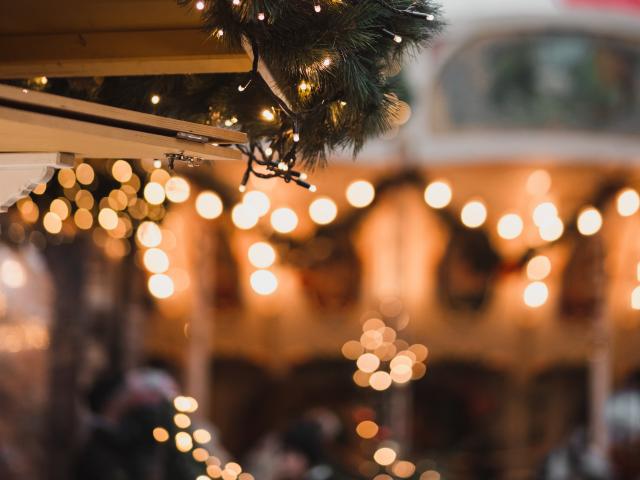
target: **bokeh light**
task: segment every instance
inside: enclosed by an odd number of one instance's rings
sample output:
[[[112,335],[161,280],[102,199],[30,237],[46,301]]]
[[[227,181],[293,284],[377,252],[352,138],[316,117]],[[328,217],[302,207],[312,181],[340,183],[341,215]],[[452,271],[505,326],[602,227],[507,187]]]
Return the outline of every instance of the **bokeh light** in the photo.
[[[259,218],[256,212],[244,203],[239,203],[234,206],[231,213],[232,220],[235,226],[240,229],[247,230],[252,228],[258,224]]]
[[[577,223],[578,231],[583,235],[588,236],[596,234],[602,228],[602,217],[599,211],[593,207],[587,207],[582,209],[578,216]]]
[[[498,222],[497,228],[499,236],[504,239],[509,240],[515,239],[520,236],[523,230],[524,225],[522,220],[519,215],[511,213],[506,215],[502,216]]]
[[[267,214],[271,207],[271,203],[269,198],[264,192],[256,190],[248,192],[244,194],[243,199],[243,203],[249,207],[258,217],[262,217]]]
[[[375,197],[375,190],[372,184],[365,180],[358,180],[349,184],[346,191],[346,198],[350,205],[357,208],[362,208],[366,207],[372,203]]]
[[[150,293],[155,297],[159,299],[165,299],[170,297],[174,294],[175,290],[174,282],[170,277],[165,274],[153,274],[148,280],[148,288]]]
[[[439,180],[431,183],[426,187],[424,194],[424,198],[426,202],[430,207],[438,209],[444,208],[451,202],[452,196],[452,191],[450,185],[445,181]]]
[[[529,176],[526,183],[526,188],[527,192],[531,195],[540,196],[547,194],[551,188],[552,182],[551,176],[545,169],[539,169],[532,172]]]
[[[525,288],[523,296],[524,301],[525,305],[532,308],[536,308],[540,307],[545,304],[548,298],[549,292],[546,284],[540,281],[536,281],[531,283]]]
[[[112,172],[113,178],[122,183],[128,182],[131,178],[133,173],[131,165],[127,162],[123,160],[118,160],[113,164],[111,172]]]
[[[256,242],[249,247],[248,254],[249,261],[254,267],[262,269],[268,268],[272,266],[276,259],[276,253],[273,247],[269,244],[265,242]]]
[[[616,199],[616,204],[618,213],[622,216],[627,217],[632,215],[636,213],[640,208],[640,196],[637,191],[631,188],[628,188],[621,191],[618,195]]]
[[[170,263],[168,255],[162,250],[157,248],[151,248],[144,253],[143,260],[144,265],[147,270],[152,273],[164,273],[169,269]]]
[[[182,203],[188,200],[190,193],[190,186],[186,179],[182,177],[178,176],[173,176],[166,182],[164,187],[166,196],[171,202],[176,203]]]
[[[483,202],[475,200],[465,204],[461,211],[461,220],[464,225],[470,228],[477,228],[483,225],[487,218],[487,209]]]
[[[144,189],[144,197],[147,202],[152,205],[159,205],[163,203],[166,195],[163,186],[158,183],[154,182],[149,182]]]
[[[271,224],[274,229],[278,232],[284,234],[289,233],[295,230],[298,224],[298,218],[296,214],[292,209],[285,207],[279,208],[273,211],[271,215]]]
[[[389,373],[382,371],[375,371],[369,379],[369,385],[375,390],[379,391],[383,391],[389,388],[392,382],[392,379]]]
[[[309,207],[309,215],[314,222],[320,225],[327,225],[334,221],[337,215],[337,207],[334,201],[327,197],[319,197],[312,202]]]
[[[155,222],[146,221],[141,223],[136,233],[136,237],[139,243],[143,246],[149,248],[155,247],[159,246],[162,241],[162,233],[160,228]]]
[[[278,284],[277,277],[271,271],[265,270],[257,270],[251,274],[250,281],[251,287],[257,294],[265,296],[273,294],[277,290]]]
[[[364,353],[358,358],[356,363],[359,369],[366,373],[372,373],[377,370],[380,365],[380,359],[375,355],[371,353]]]
[[[366,439],[370,439],[375,437],[379,433],[379,428],[377,424],[373,421],[369,420],[364,420],[357,425],[356,429],[356,433],[361,437]]]
[[[374,461],[380,465],[385,466],[391,465],[396,459],[397,455],[393,449],[389,447],[382,447],[377,449],[373,455]]]
[[[532,258],[527,264],[526,270],[528,278],[531,280],[543,280],[550,274],[551,270],[551,263],[548,257],[543,255],[539,255]]]
[[[212,191],[203,191],[196,197],[196,211],[202,218],[210,220],[217,218],[223,213],[223,204],[221,199],[218,194]]]

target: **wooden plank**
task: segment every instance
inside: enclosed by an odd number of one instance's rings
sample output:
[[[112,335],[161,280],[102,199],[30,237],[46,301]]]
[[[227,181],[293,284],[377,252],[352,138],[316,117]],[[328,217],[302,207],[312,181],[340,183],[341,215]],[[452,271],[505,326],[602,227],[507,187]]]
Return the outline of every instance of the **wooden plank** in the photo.
[[[51,94],[0,84],[0,101],[4,100],[21,104],[47,108],[67,112],[81,114],[108,120],[115,120],[134,125],[157,127],[175,132],[185,132],[208,137],[215,143],[247,143],[247,135],[241,132],[189,122],[143,113],[108,106]]]
[[[55,1],[33,0],[0,1],[0,78],[27,78],[35,76],[94,76],[234,72],[250,71],[250,58],[241,50],[228,50],[216,39],[209,38],[202,30],[201,14],[196,10],[178,6],[176,0],[59,0]]]
[[[25,0],[14,1],[3,0],[0,4],[0,35],[17,35],[121,31],[136,31],[179,28],[198,28],[201,24],[200,12],[192,8],[179,7],[176,0]]]
[[[4,107],[0,107],[0,152],[69,152],[85,158],[163,158],[166,153],[181,153],[209,160],[237,160],[241,158],[241,153],[235,149],[197,143],[164,136],[107,126]]]
[[[0,78],[28,78],[37,76],[60,77],[151,75],[180,74],[222,73],[242,72],[251,70],[251,60],[242,50],[231,51],[222,46],[218,39],[209,36],[200,29],[185,30],[81,33],[38,35],[4,36],[0,38]]]

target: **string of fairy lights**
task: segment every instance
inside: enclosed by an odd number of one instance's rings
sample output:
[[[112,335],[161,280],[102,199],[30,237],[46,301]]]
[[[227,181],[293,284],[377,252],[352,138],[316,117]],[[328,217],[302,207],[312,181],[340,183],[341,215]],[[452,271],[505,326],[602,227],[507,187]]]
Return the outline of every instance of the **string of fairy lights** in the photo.
[[[343,98],[324,98],[314,109],[297,111],[282,95],[279,91],[275,91],[268,82],[262,81],[275,105],[262,110],[259,117],[266,122],[274,122],[281,117],[286,118],[291,125],[290,129],[273,138],[254,139],[247,145],[235,145],[247,158],[247,166],[239,186],[240,191],[244,192],[251,176],[264,179],[279,178],[288,183],[294,183],[315,193],[316,186],[307,182],[307,174],[295,169],[299,154],[298,149],[301,139],[301,127],[309,113],[320,107],[324,108],[328,105],[336,106],[334,110],[338,112],[347,105]],[[305,67],[310,78],[300,81],[297,90],[301,99],[308,98],[316,87],[311,78],[330,68],[340,59],[340,55],[327,51],[321,60]],[[236,88],[239,93],[245,92],[251,87],[255,80],[262,77],[260,70],[260,49],[257,41],[245,31],[244,36],[251,47],[252,57],[252,67],[247,80]],[[433,22],[437,19],[433,13],[419,11],[417,3],[405,9],[401,9],[385,0],[373,0],[378,6],[396,15]],[[332,4],[343,4],[343,0],[313,0],[310,4],[316,14],[323,12],[323,3]],[[267,23],[269,19],[264,8],[259,3],[254,7],[256,20],[261,23]],[[403,42],[403,37],[385,27],[380,27],[381,31],[394,42],[399,44]],[[198,0],[192,4],[197,11],[206,12],[209,0]],[[239,121],[236,117],[221,120],[224,126],[231,127]],[[211,35],[221,39],[224,35],[224,28],[214,28]],[[231,5],[237,10],[249,0],[232,0]],[[161,100],[157,94],[153,94],[151,100],[155,106]],[[216,116],[214,111],[212,119]]]
[[[197,400],[191,397],[179,395],[173,399],[173,406],[175,413],[172,420],[175,427],[166,425],[155,426],[150,433],[156,442],[160,444],[172,441],[179,452],[183,454],[191,454],[194,460],[202,465],[203,473],[195,478],[195,480],[207,480],[220,478],[224,480],[254,480],[253,475],[244,471],[240,464],[236,462],[227,462],[223,464],[223,460],[211,452],[213,445],[213,437],[210,431],[201,427],[194,429],[191,415],[197,412],[199,406]],[[175,430],[173,437],[170,432]]]

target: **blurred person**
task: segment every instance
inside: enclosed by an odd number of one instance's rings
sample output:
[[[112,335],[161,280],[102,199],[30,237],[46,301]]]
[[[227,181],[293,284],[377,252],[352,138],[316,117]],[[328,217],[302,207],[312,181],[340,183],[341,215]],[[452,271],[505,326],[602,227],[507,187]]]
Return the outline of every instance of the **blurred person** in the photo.
[[[257,448],[249,456],[248,469],[253,472],[256,479],[263,480],[340,480],[350,478],[344,474],[342,469],[331,453],[331,446],[336,440],[341,430],[341,424],[336,415],[325,409],[317,409],[309,412],[302,417],[294,421],[282,432],[272,432],[265,437]]]
[[[172,441],[160,443],[155,440],[152,434],[154,428],[160,426],[166,429],[172,437],[175,430],[172,420],[174,413],[172,402],[178,392],[177,384],[169,375],[161,371],[150,369],[139,369],[122,376],[106,376],[97,383],[89,396],[89,402],[93,412],[90,417],[86,443],[81,450],[76,462],[75,475],[77,479],[108,480],[192,480],[202,473],[202,466],[197,464],[191,456],[179,453]]]

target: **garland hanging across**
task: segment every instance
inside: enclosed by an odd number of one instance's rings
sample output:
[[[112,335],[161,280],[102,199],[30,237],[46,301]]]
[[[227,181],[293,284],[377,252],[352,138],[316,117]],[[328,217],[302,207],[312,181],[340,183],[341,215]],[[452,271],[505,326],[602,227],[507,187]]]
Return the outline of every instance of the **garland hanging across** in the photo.
[[[248,157],[248,166],[241,184],[241,190],[252,174],[265,178],[279,177],[313,189],[294,168],[300,158],[309,166],[324,162],[328,152],[346,147],[356,154],[368,138],[379,136],[390,129],[398,111],[398,99],[394,92],[395,77],[407,53],[431,39],[442,25],[436,18],[439,9],[428,0],[220,0],[195,3],[202,10],[206,30],[232,48],[249,46],[253,57],[253,69],[238,86],[236,95],[227,97],[227,107],[238,113],[239,125],[249,134],[250,144],[240,148]],[[262,76],[259,67],[261,59],[274,77],[276,88],[271,88]],[[259,100],[254,96],[242,96],[253,89]],[[191,0],[180,0],[185,5]]]
[[[324,164],[328,155],[335,150],[350,149],[355,157],[366,140],[381,135],[391,129],[398,114],[399,73],[403,59],[423,46],[440,30],[439,7],[429,0],[177,0],[182,6],[200,11],[204,28],[213,39],[233,49],[244,48],[253,54],[253,69],[247,73],[237,74],[112,77],[88,79],[51,79],[47,84],[30,86],[56,93],[192,121],[240,129],[248,133],[250,143],[236,146],[247,156],[248,165],[240,187],[242,191],[251,175],[266,178],[278,177],[313,190],[313,186],[306,182],[306,175],[295,169],[301,164],[308,168]],[[275,81],[264,81],[262,64]]]

